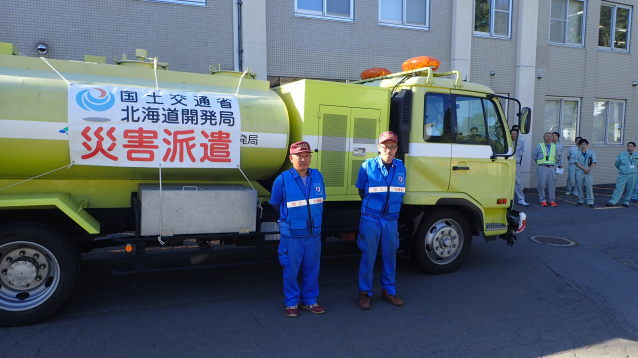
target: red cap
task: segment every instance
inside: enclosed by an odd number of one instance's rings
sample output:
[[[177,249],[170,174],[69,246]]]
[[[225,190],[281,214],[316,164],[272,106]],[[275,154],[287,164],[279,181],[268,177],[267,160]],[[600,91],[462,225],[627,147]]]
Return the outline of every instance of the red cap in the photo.
[[[299,141],[301,142],[296,142],[290,145],[290,154],[297,154],[306,152],[307,153],[311,153],[311,151],[309,143],[305,141]]]
[[[394,132],[390,131],[387,131],[380,134],[378,142],[380,144],[386,141],[390,140],[398,143],[398,137]]]

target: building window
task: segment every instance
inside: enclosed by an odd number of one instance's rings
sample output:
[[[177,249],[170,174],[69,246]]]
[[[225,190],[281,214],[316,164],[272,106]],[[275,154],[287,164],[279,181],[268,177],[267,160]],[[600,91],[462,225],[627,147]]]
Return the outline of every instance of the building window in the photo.
[[[306,15],[329,18],[336,19],[343,19],[350,20],[352,19],[353,5],[353,0],[296,0],[295,12],[299,15]]]
[[[548,98],[546,101],[544,121],[544,132],[559,132],[561,135],[561,141],[564,143],[573,143],[577,134],[577,130],[580,119],[580,99],[574,98]]]
[[[475,0],[474,27],[474,31],[475,35],[483,36],[502,37],[510,38],[512,5],[511,0]]]
[[[388,25],[427,28],[429,20],[429,0],[379,0],[379,19],[380,23]]]
[[[627,52],[630,38],[631,20],[631,8],[619,5],[603,3],[601,5],[599,31],[598,47],[614,51],[620,51]]]
[[[617,144],[622,144],[622,131],[624,123],[625,102],[621,100],[594,100],[594,106],[592,140],[594,143]]]
[[[201,6],[206,6],[206,0],[148,0],[146,1],[157,2],[170,3],[186,5]]]
[[[550,43],[574,45],[583,45],[585,16],[585,0],[551,0]]]

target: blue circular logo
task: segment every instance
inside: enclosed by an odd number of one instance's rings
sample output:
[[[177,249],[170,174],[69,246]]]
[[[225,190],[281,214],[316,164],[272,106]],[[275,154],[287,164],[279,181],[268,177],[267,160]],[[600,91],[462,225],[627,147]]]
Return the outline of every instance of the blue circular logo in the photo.
[[[114,105],[115,99],[113,95],[103,89],[95,87],[96,88],[86,89],[81,91],[77,93],[76,100],[77,104],[83,109],[89,111],[105,111],[109,109]]]

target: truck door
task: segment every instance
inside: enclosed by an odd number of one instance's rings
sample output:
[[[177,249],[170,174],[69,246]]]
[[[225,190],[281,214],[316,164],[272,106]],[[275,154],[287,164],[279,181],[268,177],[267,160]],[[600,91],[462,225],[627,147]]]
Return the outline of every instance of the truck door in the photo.
[[[489,99],[484,95],[471,92],[459,91],[452,91],[452,98],[454,106],[454,136],[452,146],[452,175],[450,181],[450,191],[466,193],[479,202],[484,208],[508,206],[512,196],[515,171],[513,158],[493,157],[493,154],[505,154],[510,150],[503,119],[494,99]],[[507,198],[507,203],[497,204],[497,199]]]
[[[421,96],[417,93],[414,94],[413,118],[415,119],[411,130],[409,151],[406,157],[406,166],[408,173],[406,182],[408,191],[431,192],[447,192],[450,178],[450,167],[452,128],[451,99],[449,92],[431,92],[425,93],[421,92]]]
[[[339,200],[338,195],[358,195],[358,191],[355,186],[359,169],[364,160],[377,155],[376,139],[379,134],[380,109],[356,108],[321,105],[319,117],[319,131],[317,167],[323,174],[327,193],[331,200]]]

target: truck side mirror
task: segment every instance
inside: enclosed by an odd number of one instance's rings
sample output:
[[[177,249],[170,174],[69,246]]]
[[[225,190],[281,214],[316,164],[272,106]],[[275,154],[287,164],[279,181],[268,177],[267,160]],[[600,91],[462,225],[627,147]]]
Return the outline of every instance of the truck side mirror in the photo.
[[[531,109],[528,107],[524,107],[518,115],[519,117],[519,130],[521,134],[525,134],[529,133],[531,125]]]

